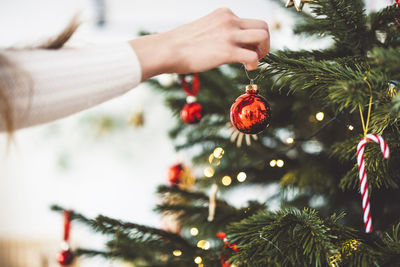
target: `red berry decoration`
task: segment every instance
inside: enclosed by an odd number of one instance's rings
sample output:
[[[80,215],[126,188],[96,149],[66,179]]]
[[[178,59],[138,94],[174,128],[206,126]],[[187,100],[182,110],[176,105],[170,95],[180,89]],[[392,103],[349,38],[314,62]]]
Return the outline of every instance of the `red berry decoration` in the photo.
[[[218,232],[216,236],[224,241],[224,250],[225,248],[229,248],[233,251],[236,252],[240,251],[239,250],[236,244],[229,244],[228,240],[225,233],[223,232]],[[227,255],[226,256],[223,250],[220,258],[222,266],[223,267],[231,267],[232,265],[228,262],[229,258]]]
[[[193,124],[197,123],[201,121],[203,115],[202,110],[202,106],[199,104],[195,102],[193,103],[189,103],[184,106],[180,114],[183,121],[188,124]]]
[[[184,171],[183,165],[181,164],[178,164],[171,166],[168,172],[168,177],[169,181],[173,187],[179,184],[181,180],[182,175]]]
[[[72,251],[69,249],[61,251],[60,251],[57,256],[57,260],[60,264],[64,266],[72,264],[74,257]]]
[[[232,105],[230,111],[230,118],[233,125],[241,132],[247,134],[256,134],[262,132],[267,126],[268,128],[271,118],[271,109],[268,103],[265,98],[258,94],[257,84],[246,85],[246,93],[238,97]]]

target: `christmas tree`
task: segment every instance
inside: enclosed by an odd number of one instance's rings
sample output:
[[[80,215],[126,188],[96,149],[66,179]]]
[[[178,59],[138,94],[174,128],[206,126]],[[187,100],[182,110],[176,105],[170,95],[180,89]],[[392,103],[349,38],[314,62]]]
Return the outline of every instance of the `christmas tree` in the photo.
[[[178,117],[186,98],[179,81],[166,88],[156,80],[149,81],[155,89],[165,93],[167,103],[177,117],[178,124],[169,132],[177,150],[194,149],[193,165],[204,170],[204,175],[197,175],[194,186],[188,169],[181,165],[171,166],[170,185],[162,185],[156,190],[163,202],[154,209],[176,223],[177,230],[154,228],[101,216],[92,219],[76,212],[70,212],[70,218],[88,225],[94,230],[109,237],[106,250],[76,249],[76,255],[100,256],[123,259],[137,266],[394,266],[400,266],[400,197],[398,186],[400,182],[400,122],[400,97],[396,92],[400,78],[400,7],[395,3],[379,11],[367,14],[362,0],[332,0],[302,1],[288,1],[287,6],[295,5],[298,11],[306,4],[311,13],[293,11],[299,15],[294,33],[331,39],[332,43],[328,48],[310,51],[306,50],[295,51],[285,50],[274,51],[261,60],[259,69],[247,75],[241,65],[234,64],[199,74],[201,89],[196,101],[202,105],[204,116],[199,124],[187,125]],[[257,136],[238,134],[229,122],[230,107],[252,78],[271,106],[272,116],[269,127]],[[250,200],[247,205],[239,208],[216,196],[217,186],[221,192],[250,185],[272,185],[278,188],[265,203]],[[270,203],[279,203],[279,209],[271,209]],[[53,206],[54,210],[61,211],[63,207]]]

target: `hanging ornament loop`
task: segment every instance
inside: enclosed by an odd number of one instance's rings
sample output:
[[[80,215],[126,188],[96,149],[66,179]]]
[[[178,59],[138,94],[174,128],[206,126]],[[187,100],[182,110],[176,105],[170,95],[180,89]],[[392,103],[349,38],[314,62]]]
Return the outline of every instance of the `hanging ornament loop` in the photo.
[[[259,78],[260,74],[256,75],[256,77],[252,78],[250,77],[248,72],[244,64],[243,67],[245,71],[245,73],[250,82],[250,85],[253,85],[255,80]]]
[[[71,212],[67,210],[65,210],[63,211],[64,221],[64,233],[63,240],[67,242],[68,242],[70,233],[70,225],[71,217],[70,219]]]
[[[182,75],[181,78],[181,84],[183,89],[188,96],[195,96],[198,94],[200,87],[200,82],[199,78],[198,73],[195,73],[191,76],[193,76],[192,84],[192,88],[190,90],[188,82],[186,80],[186,75]]]

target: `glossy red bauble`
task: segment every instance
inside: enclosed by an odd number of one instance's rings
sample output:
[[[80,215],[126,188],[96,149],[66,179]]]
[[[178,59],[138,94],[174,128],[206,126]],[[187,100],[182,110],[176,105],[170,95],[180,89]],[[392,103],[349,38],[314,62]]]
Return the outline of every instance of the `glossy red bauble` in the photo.
[[[169,168],[168,175],[169,183],[170,181],[171,185],[177,185],[180,183],[182,175],[184,171],[183,165],[181,164],[177,164],[175,165],[174,165]]]
[[[202,110],[202,106],[199,104],[195,102],[193,103],[189,103],[184,106],[180,113],[181,117],[184,122],[189,124],[193,124],[197,123],[201,121],[203,115]]]
[[[238,97],[232,105],[230,112],[230,116],[232,124],[241,132],[248,134],[256,134],[262,132],[267,126],[268,128],[271,118],[271,109],[268,103],[265,98],[258,94],[257,85],[248,85],[246,88],[246,93]]]
[[[74,257],[72,251],[68,249],[69,250],[64,250],[60,251],[58,255],[57,256],[57,260],[60,264],[64,266],[72,264]]]

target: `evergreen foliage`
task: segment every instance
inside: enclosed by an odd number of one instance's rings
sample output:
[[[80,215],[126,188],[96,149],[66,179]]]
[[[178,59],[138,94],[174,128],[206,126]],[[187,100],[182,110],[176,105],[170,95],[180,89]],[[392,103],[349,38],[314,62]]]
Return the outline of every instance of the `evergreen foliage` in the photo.
[[[155,210],[165,215],[174,216],[181,226],[181,234],[174,233],[100,216],[95,219],[88,219],[74,212],[72,217],[90,226],[93,230],[110,236],[106,251],[81,250],[77,252],[90,256],[118,257],[132,262],[137,266],[199,266],[192,260],[199,255],[204,266],[221,266],[221,260],[227,259],[237,266],[400,266],[400,163],[400,96],[390,95],[388,84],[389,80],[400,80],[400,8],[396,3],[376,12],[366,14],[363,0],[318,0],[310,3],[311,13],[300,13],[294,32],[320,38],[331,38],[331,46],[320,50],[274,51],[262,60],[256,82],[273,109],[271,125],[251,146],[237,147],[230,139],[228,127],[230,104],[242,93],[248,80],[241,66],[234,64],[200,74],[201,86],[198,102],[202,104],[206,115],[198,125],[188,126],[180,122],[169,132],[177,150],[197,147],[193,162],[197,167],[208,166],[208,157],[216,146],[224,147],[225,153],[212,178],[197,176],[196,191],[187,191],[174,187],[161,186],[157,189],[163,201]],[[214,222],[207,222],[209,196],[201,191],[216,182],[223,190],[227,189],[221,183],[221,177],[227,175],[234,178],[241,170],[247,174],[247,182],[241,183],[233,179],[230,188],[254,184],[279,186],[279,192],[273,195],[264,203],[250,201],[245,207],[237,208],[218,198]],[[389,145],[391,155],[389,160],[384,160],[378,146],[374,144],[367,144],[365,156],[374,233],[364,234],[356,154],[356,146],[363,135],[360,116],[360,109],[366,112],[372,95],[372,105],[369,132],[382,135]],[[166,103],[177,117],[185,102],[185,97],[178,82],[166,89],[156,80],[150,80],[150,84],[166,94]],[[207,239],[212,244],[208,250],[199,249],[196,244],[199,239]],[[280,210],[272,212],[266,204],[270,200],[280,201]],[[314,115],[319,111],[324,111],[327,123],[315,121]],[[226,245],[215,236],[218,231],[226,231],[228,241]],[[282,159],[285,163],[282,168],[268,166],[273,159]],[[201,230],[199,236],[193,237],[188,232],[192,226]],[[294,138],[294,144],[287,144],[284,139],[289,135]],[[172,250],[182,250],[182,256],[172,256]],[[238,244],[239,251],[235,252],[227,244]],[[349,130],[350,124],[355,130]]]

